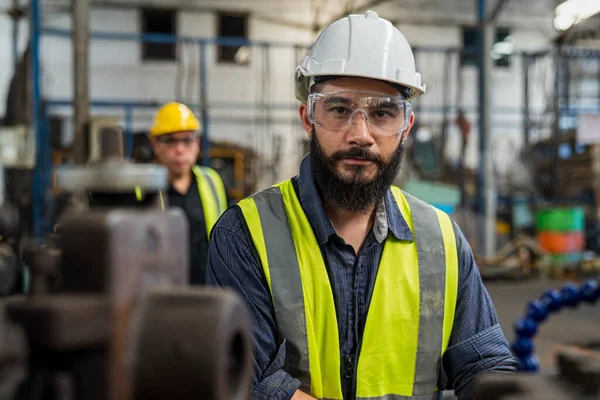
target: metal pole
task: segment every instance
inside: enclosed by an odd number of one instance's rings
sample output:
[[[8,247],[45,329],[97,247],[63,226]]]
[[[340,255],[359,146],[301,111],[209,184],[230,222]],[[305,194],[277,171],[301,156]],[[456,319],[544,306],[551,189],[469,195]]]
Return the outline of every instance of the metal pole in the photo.
[[[525,148],[529,148],[530,138],[530,100],[529,79],[530,55],[523,52],[522,57],[523,88],[523,144]]]
[[[44,157],[45,147],[50,145],[45,140],[43,126],[41,119],[41,86],[40,48],[39,44],[40,38],[40,0],[31,0],[30,7],[31,51],[32,95],[32,108],[31,121],[35,134],[36,142],[35,146],[36,150],[36,161],[33,174],[32,195],[32,230],[34,237],[38,238],[42,236],[42,223],[44,212],[45,199],[44,176]]]
[[[19,6],[19,0],[13,0],[12,5],[13,10],[15,14],[12,19],[12,53],[13,59],[14,73],[16,73],[18,69],[19,58],[18,49],[19,31],[19,27],[20,17],[16,15],[18,14],[17,10]]]
[[[207,83],[208,79],[207,74],[207,68],[208,62],[207,57],[207,43],[204,41],[200,41],[200,96],[202,119],[202,135],[201,146],[203,165],[206,166],[210,166],[210,147],[209,128],[209,124]]]
[[[559,47],[555,51],[554,58],[555,69],[554,84],[554,93],[555,93],[553,106],[554,112],[554,117],[552,133],[553,155],[552,179],[555,184],[553,187],[553,196],[559,196],[558,187],[558,174],[559,176],[558,166],[559,152],[558,139],[560,132],[560,122],[562,102],[561,79],[562,69],[560,45],[556,45]]]
[[[73,120],[75,136],[74,141],[75,164],[86,164],[89,152],[88,145],[89,101],[89,38],[90,34],[89,27],[89,10],[90,0],[72,0],[73,50],[73,64],[74,78],[73,82],[74,94],[74,116]]]
[[[571,88],[571,58],[566,55],[562,57],[561,56],[562,60],[564,77],[563,86],[564,99],[562,103],[565,109],[568,116],[571,116],[571,111],[570,107],[571,101],[571,92],[570,94]]]
[[[486,110],[484,106],[485,100],[485,78],[483,69],[484,59],[484,50],[483,25],[485,21],[486,11],[486,0],[476,0],[477,4],[477,9],[479,28],[477,37],[478,57],[478,89],[479,123],[479,168],[477,176],[477,199],[478,207],[481,211],[483,208],[483,192],[484,182],[485,160],[484,156],[485,150],[485,137],[484,114]]]
[[[480,193],[483,188],[483,198],[485,215],[484,253],[488,258],[496,252],[496,230],[495,226],[496,212],[496,198],[494,181],[492,152],[490,151],[491,137],[491,104],[490,100],[491,90],[491,79],[492,61],[491,56],[494,28],[491,19],[486,18],[486,0],[477,0],[478,17],[480,30],[479,39],[480,50],[479,59],[479,113],[480,145]]]
[[[491,79],[492,61],[491,54],[494,32],[494,28],[491,22],[486,22],[484,29],[484,44],[483,49],[484,55],[483,72],[485,85],[483,91],[486,93],[483,95],[484,101],[482,104],[484,110],[484,115],[482,115],[485,141],[484,165],[485,169],[485,228],[486,232],[485,241],[485,256],[490,257],[496,253],[496,227],[497,197],[495,184],[493,152],[491,139],[492,135],[491,118]]]

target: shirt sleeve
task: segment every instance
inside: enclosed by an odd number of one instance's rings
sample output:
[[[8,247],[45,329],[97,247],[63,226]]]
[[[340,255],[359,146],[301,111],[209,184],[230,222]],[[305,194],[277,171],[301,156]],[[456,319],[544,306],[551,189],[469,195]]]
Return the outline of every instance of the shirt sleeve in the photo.
[[[283,370],[285,358],[285,341],[278,343],[277,336],[277,329],[271,295],[262,270],[262,266],[258,263],[241,219],[239,208],[235,206],[227,210],[212,230],[209,248],[207,274],[207,285],[212,286],[229,287],[236,291],[245,303],[249,311],[254,351],[253,356],[253,385],[251,399],[268,399],[283,400],[291,399],[300,385],[299,380],[295,379]]]
[[[491,299],[483,283],[471,249],[460,229],[454,224],[457,245],[459,265],[459,279],[457,301],[454,324],[448,349],[444,354],[442,362],[441,386],[448,390],[453,389],[460,400],[468,400],[473,396],[475,377],[481,373],[490,372],[511,372],[516,370],[517,362],[513,356],[503,332],[498,322],[496,312]]]

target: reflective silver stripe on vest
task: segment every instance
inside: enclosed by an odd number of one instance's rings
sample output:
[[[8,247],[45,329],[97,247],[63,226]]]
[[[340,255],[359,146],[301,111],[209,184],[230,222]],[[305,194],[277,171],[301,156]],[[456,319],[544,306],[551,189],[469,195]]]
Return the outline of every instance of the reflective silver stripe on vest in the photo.
[[[205,172],[202,167],[197,168],[200,172],[202,176],[208,183],[210,187],[213,197],[215,200],[217,206],[218,214],[220,215],[225,211],[221,209],[221,203],[215,184],[212,179],[210,175]]]
[[[307,335],[302,282],[297,256],[281,193],[278,188],[271,188],[261,192],[254,197],[263,231],[272,287],[274,309],[280,337],[287,340],[285,370],[293,376],[301,381],[301,390],[310,393],[310,383]]]
[[[405,396],[390,394],[382,396],[374,397],[357,397],[357,400],[440,400],[441,398],[439,391],[434,393],[435,394],[423,395]]]
[[[445,250],[442,232],[436,212],[431,206],[408,194],[404,193],[411,210],[418,255],[420,290],[420,310],[418,346],[413,392],[413,396],[430,395],[436,389],[440,366],[443,335],[446,269]]]

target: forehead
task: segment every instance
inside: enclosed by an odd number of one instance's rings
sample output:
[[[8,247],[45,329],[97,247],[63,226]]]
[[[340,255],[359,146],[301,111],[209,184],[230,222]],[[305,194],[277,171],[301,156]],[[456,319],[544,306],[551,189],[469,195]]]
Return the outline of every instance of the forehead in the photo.
[[[384,82],[367,78],[347,77],[324,81],[321,92],[324,92],[340,90],[355,90],[377,92],[394,96],[401,94],[396,88]]]
[[[162,135],[162,137],[167,138],[169,138],[182,139],[191,137],[196,136],[196,133],[192,131],[179,131],[181,132],[176,132],[168,134]]]

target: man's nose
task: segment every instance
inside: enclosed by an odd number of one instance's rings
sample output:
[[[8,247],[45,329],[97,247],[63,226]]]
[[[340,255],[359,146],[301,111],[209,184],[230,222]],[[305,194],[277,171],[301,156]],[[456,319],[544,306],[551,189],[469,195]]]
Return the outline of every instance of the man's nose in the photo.
[[[179,140],[174,143],[174,147],[176,151],[180,152],[186,149],[186,144],[183,140]]]
[[[363,110],[358,110],[350,117],[349,121],[350,127],[347,135],[347,139],[349,143],[363,147],[368,146],[374,144],[374,140],[369,128],[368,117]]]

